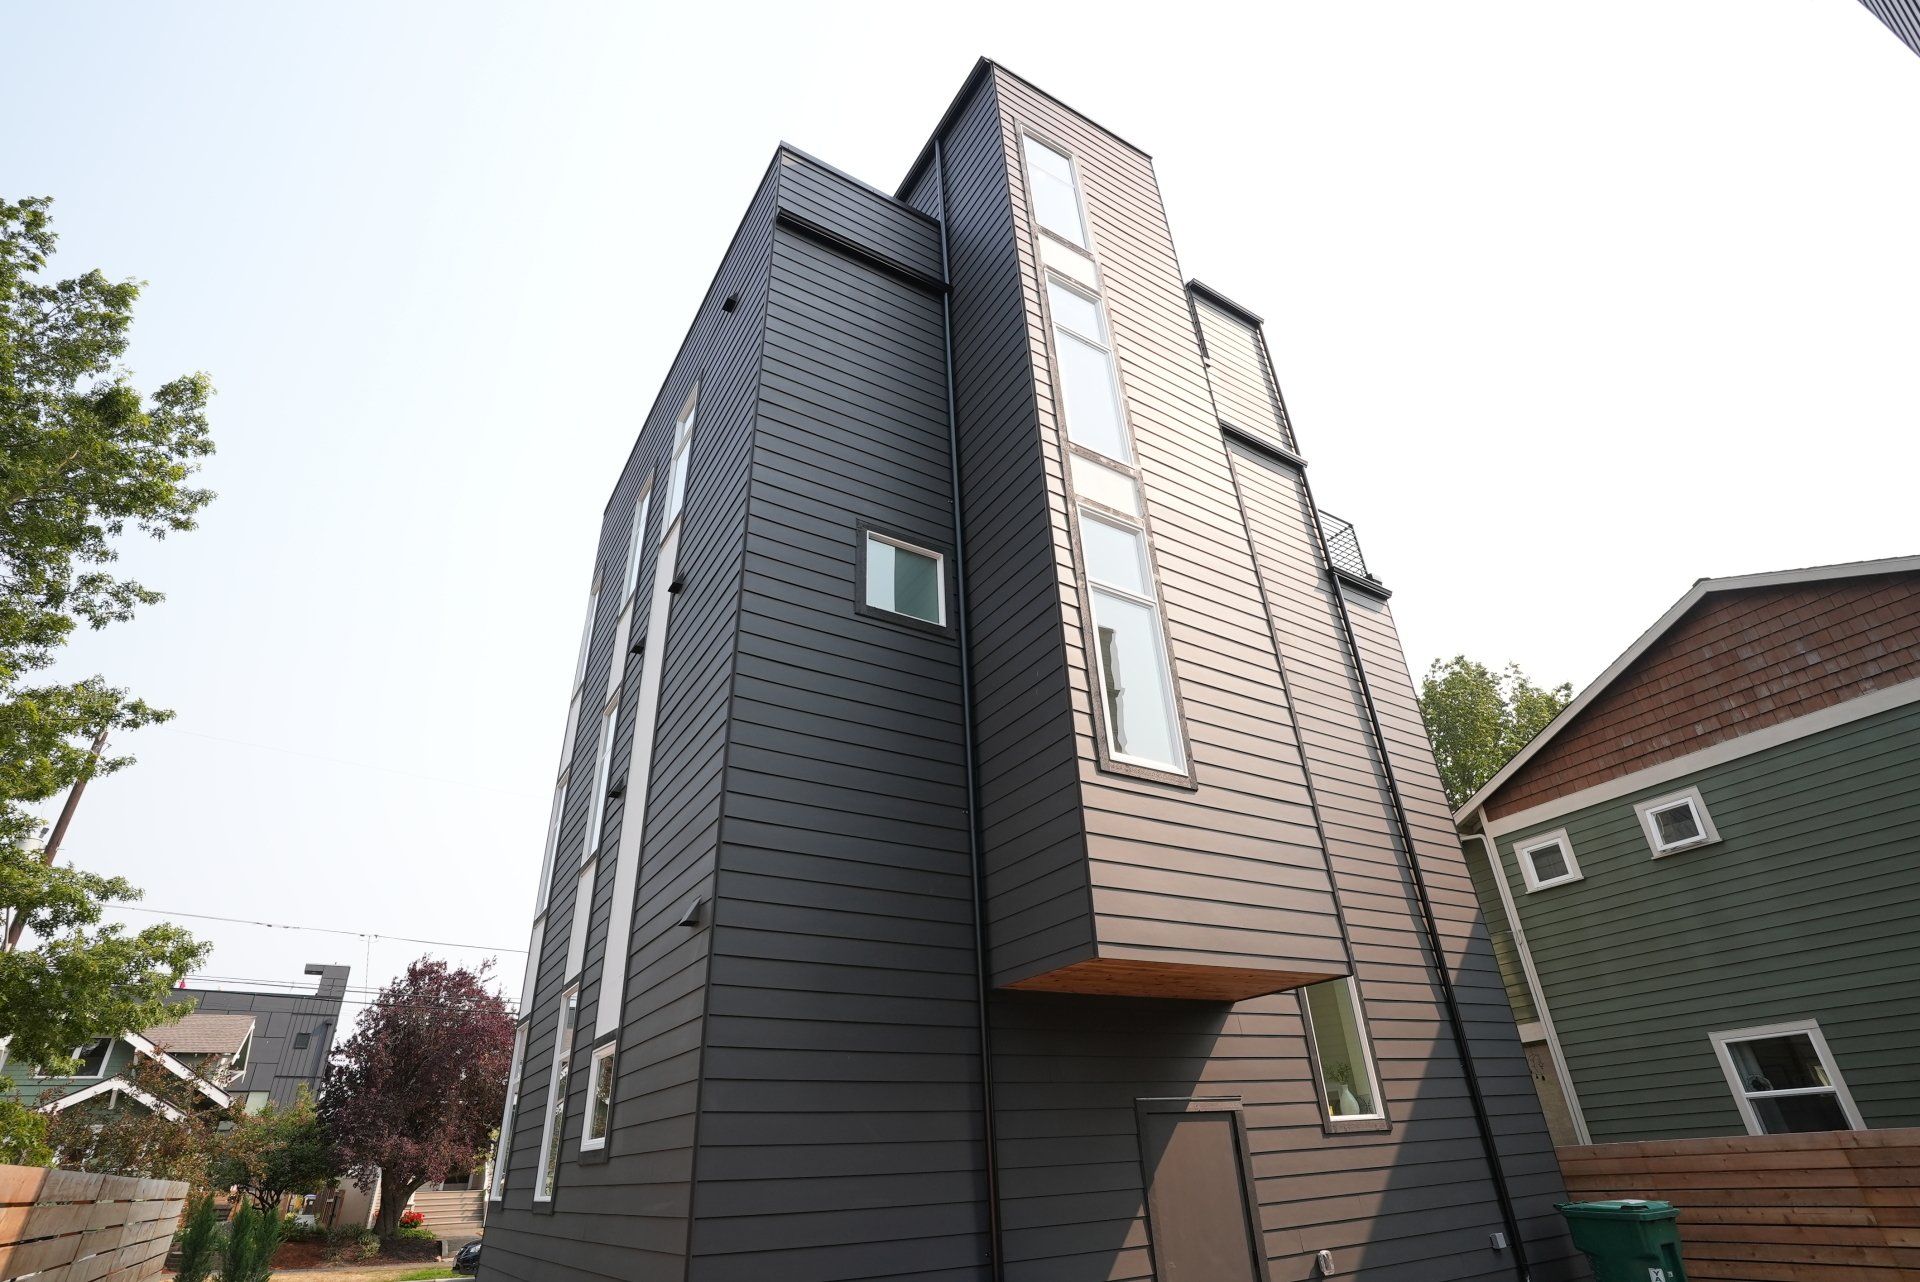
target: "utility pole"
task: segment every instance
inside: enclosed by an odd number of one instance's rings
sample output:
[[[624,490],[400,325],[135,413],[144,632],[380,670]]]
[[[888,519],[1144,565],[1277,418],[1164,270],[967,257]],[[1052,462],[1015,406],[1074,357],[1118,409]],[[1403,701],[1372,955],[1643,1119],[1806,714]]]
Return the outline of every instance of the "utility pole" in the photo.
[[[90,749],[90,761],[71,787],[60,814],[45,844],[41,857],[42,866],[52,866],[96,763],[101,756],[108,741],[108,730],[104,726],[95,736]],[[7,931],[4,948],[0,948],[0,952],[10,953],[16,950],[24,930],[25,918],[23,911],[16,909]]]

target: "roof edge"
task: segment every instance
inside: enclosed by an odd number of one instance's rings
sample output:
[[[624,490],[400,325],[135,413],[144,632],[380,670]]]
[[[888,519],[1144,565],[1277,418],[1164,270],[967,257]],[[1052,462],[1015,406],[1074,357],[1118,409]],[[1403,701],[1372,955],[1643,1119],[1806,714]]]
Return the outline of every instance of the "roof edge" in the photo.
[[[1469,820],[1527,763],[1703,598],[1713,593],[1920,571],[1920,554],[1725,577],[1698,579],[1686,593],[1644,632],[1460,807],[1451,815],[1457,830],[1464,831]]]

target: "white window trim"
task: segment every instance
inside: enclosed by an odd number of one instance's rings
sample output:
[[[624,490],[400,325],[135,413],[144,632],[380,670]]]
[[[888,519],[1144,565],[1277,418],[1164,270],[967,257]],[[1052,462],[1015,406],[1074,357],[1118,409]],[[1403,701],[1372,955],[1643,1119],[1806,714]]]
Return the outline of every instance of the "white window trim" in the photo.
[[[516,1026],[510,1069],[510,1075],[496,1149],[495,1166],[490,1194],[492,1200],[498,1201],[504,1198],[511,1154],[527,1038],[528,1022],[524,1020]]]
[[[662,523],[662,541],[664,545],[666,532],[676,526],[684,511],[687,485],[690,479],[690,448],[697,421],[700,388],[697,383],[690,392],[675,422],[674,435],[667,458],[666,487]]]
[[[1553,887],[1583,880],[1574,849],[1565,828],[1541,834],[1515,845],[1516,861],[1520,867],[1528,894]],[[1558,843],[1564,852],[1568,871],[1563,875],[1548,879],[1539,879],[1532,861],[1532,853]]]
[[[1093,238],[1076,156],[1071,149],[1053,142],[1031,128],[1021,130],[1022,145],[1020,151],[1023,181],[1026,185],[1028,215],[1035,231],[1080,254],[1093,258]],[[1042,225],[1034,195],[1033,171],[1027,149],[1029,141],[1067,160],[1083,244],[1077,243],[1061,233]]]
[[[878,604],[870,599],[868,585],[864,580],[860,585],[861,600],[869,609],[918,623],[943,627],[947,626],[947,593],[945,577],[946,561],[943,553],[868,528],[864,532],[865,541],[878,542],[934,560],[936,569],[938,618],[929,620]],[[862,566],[867,565],[868,550],[862,548]]]
[[[1343,981],[1346,985],[1355,1016],[1355,1027],[1360,1040],[1359,1053],[1366,1072],[1374,1111],[1360,1114],[1334,1114],[1327,1093],[1322,1064],[1319,1031],[1313,1027],[1311,1004],[1303,998],[1301,1005],[1313,1040],[1312,1068],[1321,1098],[1323,1115],[1329,1123],[1374,1122],[1387,1120],[1383,1096],[1374,1062],[1364,1007],[1355,976],[1346,976]]]
[[[114,1039],[101,1039],[95,1038],[74,1049],[73,1058],[81,1058],[81,1053],[93,1045],[95,1041],[106,1040],[108,1044],[101,1055],[101,1071],[96,1073],[52,1074],[45,1072],[43,1066],[36,1066],[32,1076],[34,1080],[99,1081],[107,1076],[106,1071],[107,1062],[112,1058]]]
[[[1105,725],[1102,732],[1107,757],[1112,761],[1180,776],[1188,771],[1185,736],[1175,684],[1176,677],[1168,648],[1158,601],[1088,578],[1088,593],[1096,636],[1094,651],[1095,677],[1098,683],[1093,696],[1104,702],[1107,689],[1107,676],[1104,657],[1097,642],[1099,615],[1097,597],[1104,595],[1144,607],[1151,613],[1153,642],[1165,682],[1166,715],[1173,732],[1174,760],[1164,761],[1139,756],[1119,750],[1113,744],[1113,726]]]
[[[579,1147],[581,1151],[594,1151],[604,1149],[607,1143],[607,1132],[596,1136],[592,1134],[595,1113],[599,1074],[601,1062],[614,1058],[617,1043],[610,1041],[594,1050],[590,1058],[587,1086],[586,1110]],[[608,1132],[611,1128],[611,1100],[609,1100],[608,1119]]]
[[[1773,1097],[1834,1093],[1852,1130],[1868,1129],[1834,1060],[1817,1020],[1805,1019],[1764,1026],[1710,1033],[1710,1040],[1749,1134],[1757,1136],[1768,1134],[1760,1122],[1749,1094],[1740,1079],[1730,1048],[1735,1043],[1801,1034],[1808,1035],[1830,1084],[1830,1088],[1806,1088],[1768,1093]]]
[[[600,849],[605,840],[608,790],[612,785],[611,765],[618,724],[621,690],[616,684],[609,692],[600,714],[599,731],[600,738],[596,745],[592,795],[589,800],[589,815],[583,859],[591,859]]]
[[[648,478],[635,504],[629,534],[627,558],[622,581],[623,586],[621,600],[623,608],[630,606],[637,590],[640,565],[643,559],[646,525],[649,518],[652,487],[651,478]]]
[[[572,1049],[570,1042],[578,1032],[578,986],[571,986],[561,994],[554,1049],[534,1181],[533,1198],[537,1203],[551,1201],[557,1188],[557,1172],[553,1189],[544,1187],[550,1147],[561,1143],[561,1136],[556,1133],[556,1117],[556,1107],[562,1103],[562,1064],[566,1064],[567,1076],[571,1077]],[[570,1002],[576,1012],[571,1030],[567,1016]]]
[[[1652,852],[1652,858],[1657,858],[1715,843],[1721,840],[1697,786],[1637,804],[1635,810]],[[1694,838],[1670,844],[1663,843],[1654,817],[1656,813],[1684,803],[1691,806],[1701,834]]]

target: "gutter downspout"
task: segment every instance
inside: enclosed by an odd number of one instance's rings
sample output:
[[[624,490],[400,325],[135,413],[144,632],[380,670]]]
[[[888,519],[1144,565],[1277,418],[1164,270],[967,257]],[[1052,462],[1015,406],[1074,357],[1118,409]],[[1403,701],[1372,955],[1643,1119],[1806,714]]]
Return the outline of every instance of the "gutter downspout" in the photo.
[[[949,434],[956,633],[959,655],[961,708],[963,723],[968,847],[971,877],[981,1092],[985,1193],[990,1275],[997,1282],[1003,1282],[1004,1274],[993,1081],[992,1038],[987,954],[985,868],[978,802],[978,773],[972,689],[970,632],[966,585],[966,562],[952,332],[952,287],[948,237],[947,177],[942,140],[935,134],[932,161],[939,184],[943,330],[946,404]]]
[[[1529,1282],[1530,1276],[1523,1238],[1502,1165],[1455,989],[1447,972],[1446,954],[1386,740],[1340,578],[1335,569],[1305,471],[1300,471],[1300,482],[1315,541],[1332,585],[1335,611],[1349,652],[1370,731],[1378,751],[1396,829],[1405,852],[1426,939],[1434,958],[1434,972],[1464,1075],[1484,1158],[1487,1163],[1513,1260],[1515,1277],[1521,1282]]]

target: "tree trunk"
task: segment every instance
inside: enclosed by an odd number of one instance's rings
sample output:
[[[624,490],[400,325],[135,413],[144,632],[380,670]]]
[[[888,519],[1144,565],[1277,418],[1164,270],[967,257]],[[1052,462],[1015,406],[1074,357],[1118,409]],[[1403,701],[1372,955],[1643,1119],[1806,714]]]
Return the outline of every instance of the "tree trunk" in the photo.
[[[424,1179],[415,1179],[404,1183],[389,1181],[383,1182],[380,1193],[380,1204],[375,1226],[377,1234],[382,1238],[391,1238],[398,1230],[400,1217],[404,1214],[412,1195],[425,1183]]]

